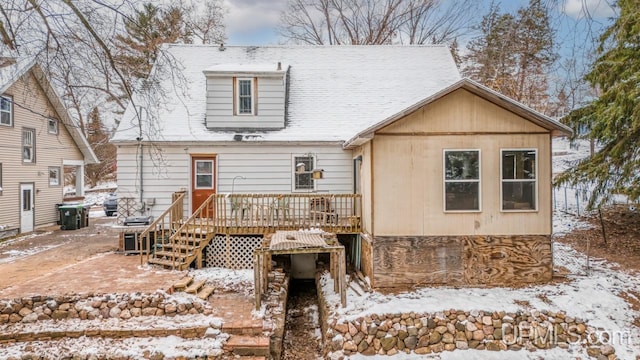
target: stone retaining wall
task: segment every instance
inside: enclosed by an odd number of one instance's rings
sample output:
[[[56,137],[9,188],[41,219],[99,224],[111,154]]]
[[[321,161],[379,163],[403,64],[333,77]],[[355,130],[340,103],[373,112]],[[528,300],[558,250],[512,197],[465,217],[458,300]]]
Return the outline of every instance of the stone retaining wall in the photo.
[[[41,320],[77,319],[84,320],[115,318],[126,320],[132,317],[143,316],[171,316],[191,314],[199,314],[210,315],[212,311],[209,304],[194,297],[188,302],[181,303],[173,299],[167,299],[166,294],[161,292],[151,294],[121,294],[99,295],[92,294],[56,296],[36,296],[10,300],[0,300],[0,324],[9,324],[21,322],[31,323]]]
[[[568,348],[572,343],[588,346],[587,351],[590,356],[612,360],[616,358],[614,348],[603,340],[602,334],[579,319],[567,316],[563,313],[531,311],[522,311],[517,313],[452,310],[433,314],[419,314],[411,313],[388,315],[372,315],[345,323],[331,322],[324,332],[326,351],[341,352],[345,355],[360,353],[364,355],[393,355],[399,352],[422,354],[436,353],[446,351],[474,349],[495,351],[525,349],[529,350],[546,349],[555,347]]]

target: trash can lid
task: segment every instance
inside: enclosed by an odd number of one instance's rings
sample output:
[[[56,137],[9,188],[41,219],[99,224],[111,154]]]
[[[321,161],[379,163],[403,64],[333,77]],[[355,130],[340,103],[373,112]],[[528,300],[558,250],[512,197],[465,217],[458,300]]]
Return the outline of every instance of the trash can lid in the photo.
[[[83,204],[66,204],[59,206],[59,209],[78,209],[83,207]]]

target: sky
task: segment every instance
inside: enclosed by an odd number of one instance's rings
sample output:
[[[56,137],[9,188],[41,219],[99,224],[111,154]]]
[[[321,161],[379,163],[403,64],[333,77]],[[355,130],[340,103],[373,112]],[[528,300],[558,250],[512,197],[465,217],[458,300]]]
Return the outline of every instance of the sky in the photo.
[[[286,8],[287,0],[224,0],[228,12],[225,17],[226,27],[228,38],[226,42],[230,45],[268,45],[284,43],[284,41],[278,34],[276,29],[279,22],[281,12]],[[613,0],[555,0],[559,3],[558,10],[566,14],[568,22],[579,21],[583,18],[586,11],[593,18],[597,20],[603,20],[613,15],[613,11],[607,3]],[[514,12],[521,5],[526,4],[528,0],[496,0],[505,11]],[[481,0],[484,7],[488,8],[491,0]]]

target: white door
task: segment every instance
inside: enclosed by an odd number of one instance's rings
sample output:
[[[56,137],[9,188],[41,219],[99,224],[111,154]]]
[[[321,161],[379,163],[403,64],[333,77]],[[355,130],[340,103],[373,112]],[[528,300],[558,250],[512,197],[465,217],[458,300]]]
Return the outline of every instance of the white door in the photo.
[[[20,207],[21,211],[20,222],[20,232],[25,233],[30,232],[34,230],[34,184],[20,184]]]

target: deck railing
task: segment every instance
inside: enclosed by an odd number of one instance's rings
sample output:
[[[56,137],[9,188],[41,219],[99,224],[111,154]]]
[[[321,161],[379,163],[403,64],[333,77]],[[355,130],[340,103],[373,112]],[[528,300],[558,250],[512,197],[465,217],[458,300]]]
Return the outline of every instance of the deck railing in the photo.
[[[357,233],[361,231],[361,194],[320,194],[219,194],[213,195],[213,202],[214,224],[217,232],[234,234],[241,233],[249,234],[271,232],[277,230],[292,230],[318,228],[327,231],[341,233]]]
[[[154,239],[155,243],[160,243],[169,238],[177,229],[183,216],[184,206],[184,200],[186,195],[186,191],[172,193],[172,204],[143,231],[142,231],[138,237],[138,241],[140,241],[138,249],[144,249],[140,251],[140,256],[141,264],[149,260],[150,251],[152,246],[151,239]]]

